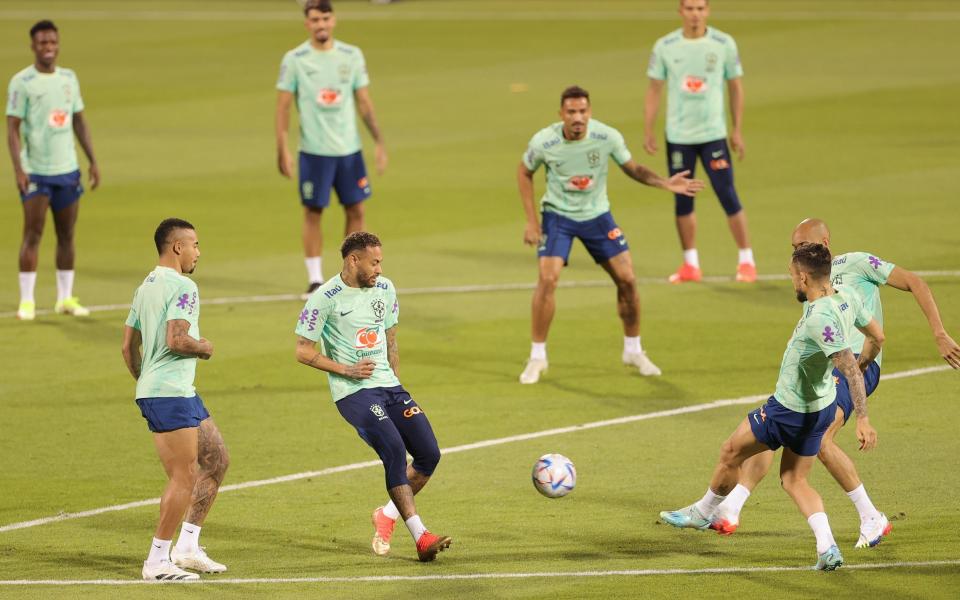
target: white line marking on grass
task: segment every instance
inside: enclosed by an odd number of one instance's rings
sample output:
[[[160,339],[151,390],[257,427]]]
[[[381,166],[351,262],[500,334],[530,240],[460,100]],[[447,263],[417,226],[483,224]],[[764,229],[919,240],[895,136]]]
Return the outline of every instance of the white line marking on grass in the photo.
[[[476,573],[399,576],[400,575],[368,576],[283,578],[208,578],[195,582],[162,582],[137,579],[101,580],[0,580],[0,586],[77,586],[81,585],[104,586],[148,585],[257,584],[357,583],[476,580],[497,579],[521,579],[567,577],[577,578],[600,577],[633,577],[675,575],[714,575],[811,571],[811,566],[773,566],[769,567],[725,567],[694,569],[649,569],[563,572]],[[870,570],[951,566],[960,566],[960,560],[951,560],[850,564],[843,564],[843,570]]]
[[[770,394],[763,394],[720,400],[677,408],[616,418],[481,441],[441,449],[441,453],[445,455],[545,437],[659,418],[700,412],[717,408],[755,403],[767,399]],[[264,486],[362,469],[382,465],[380,460],[371,460],[282,476],[227,485],[220,488],[219,493]],[[68,513],[0,526],[0,533],[63,521],[99,515],[106,513],[159,504],[160,498],[149,499],[72,513]],[[902,371],[880,376],[882,381],[912,377],[950,370],[948,364]]]
[[[414,288],[398,288],[398,294],[403,296],[495,292],[534,290],[536,283],[522,283],[478,284],[454,286],[441,286]],[[301,294],[278,294],[274,295],[260,295],[225,297],[201,299],[204,306],[215,305],[284,302],[301,300]],[[557,287],[566,288],[612,287],[612,281],[606,280],[560,281]],[[933,271],[914,271],[922,277],[960,277],[960,270],[937,270]],[[131,308],[129,303],[117,304],[97,305],[86,307],[92,312],[103,312],[125,310]],[[758,281],[789,281],[789,274],[762,274],[758,276]],[[704,276],[703,283],[733,283],[735,278],[728,276]],[[643,277],[638,279],[639,285],[669,284],[666,278]],[[51,309],[38,309],[35,313],[39,316],[53,314]],[[15,317],[16,311],[0,313],[0,319]]]

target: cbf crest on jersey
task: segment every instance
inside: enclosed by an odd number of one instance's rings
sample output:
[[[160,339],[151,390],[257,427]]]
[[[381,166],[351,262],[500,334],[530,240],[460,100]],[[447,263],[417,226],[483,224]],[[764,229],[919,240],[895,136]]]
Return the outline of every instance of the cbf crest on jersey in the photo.
[[[377,299],[371,302],[371,307],[378,322],[382,321],[386,310],[386,305],[382,299]]]

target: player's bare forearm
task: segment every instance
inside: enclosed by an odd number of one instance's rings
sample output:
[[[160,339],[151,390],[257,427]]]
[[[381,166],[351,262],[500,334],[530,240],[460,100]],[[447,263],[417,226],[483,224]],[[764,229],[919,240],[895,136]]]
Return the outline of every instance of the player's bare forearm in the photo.
[[[368,91],[366,87],[356,90],[355,94],[355,98],[357,102],[357,110],[375,143],[379,144],[383,144],[383,138],[376,119],[373,103]]]
[[[296,355],[298,362],[325,372],[355,379],[362,379],[369,378],[372,374],[375,364],[371,359],[363,359],[354,364],[350,365],[337,362],[324,355],[318,350],[316,342],[302,336],[298,336]]]
[[[885,341],[885,336],[881,327],[876,319],[872,319],[865,327],[857,327],[865,335],[865,341],[858,360],[861,371],[865,371],[868,366],[874,361],[879,354]]]
[[[647,135],[653,134],[661,100],[663,85],[663,81],[651,79],[646,93],[644,111],[644,129]]]
[[[175,353],[182,356],[200,358],[205,360],[210,358],[212,354],[212,345],[208,340],[202,339],[198,340],[192,337],[189,333],[190,323],[183,319],[175,319],[167,322],[166,340],[166,344],[169,349]]]
[[[739,132],[742,128],[744,105],[744,93],[741,78],[728,80],[728,86],[730,109],[731,118],[734,131]]]
[[[399,377],[399,352],[397,340],[397,331],[398,325],[394,325],[394,326],[386,330],[386,339],[388,362],[391,368],[397,377]]]
[[[138,380],[141,373],[142,365],[142,360],[140,350],[142,339],[140,332],[136,329],[125,325],[124,334],[121,352],[128,370],[135,380]]]
[[[867,402],[865,386],[862,372],[859,367],[855,356],[849,348],[831,355],[835,368],[846,378],[857,418],[862,418],[867,417]]]
[[[84,117],[83,112],[78,112],[73,115],[73,130],[90,164],[93,165],[97,164],[94,152],[90,131]]]
[[[18,173],[22,172],[21,159],[21,140],[20,133],[21,119],[13,116],[7,116],[7,136],[8,148],[15,172]]]
[[[921,277],[910,271],[899,267],[894,267],[887,280],[887,284],[899,290],[911,292],[924,315],[927,319],[934,336],[946,333],[945,332],[939,310],[929,287]]]
[[[284,91],[278,91],[277,102],[275,113],[275,128],[276,140],[278,149],[287,149],[287,144],[290,115],[290,109],[293,102],[293,93]]]
[[[538,217],[535,205],[534,194],[534,189],[533,172],[529,171],[523,163],[520,163],[517,174],[518,190],[527,220],[534,223],[538,221]]]
[[[662,189],[666,189],[666,180],[651,170],[631,160],[620,166],[623,172],[633,179],[645,185]]]

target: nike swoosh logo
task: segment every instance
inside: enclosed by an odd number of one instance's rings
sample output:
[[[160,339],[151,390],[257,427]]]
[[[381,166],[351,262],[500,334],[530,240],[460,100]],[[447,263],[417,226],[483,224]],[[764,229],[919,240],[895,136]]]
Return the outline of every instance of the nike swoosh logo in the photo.
[[[188,530],[184,529],[184,531],[191,534],[195,532],[191,530]]]
[[[712,155],[714,158],[718,158],[723,155],[723,151],[722,150],[720,151],[716,151],[712,153]]]
[[[353,310],[345,312],[340,312],[340,317],[345,316],[353,312]]]
[[[412,398],[411,398],[404,401],[403,404],[409,404],[412,400]]]
[[[156,545],[154,545],[155,548],[160,549],[161,547],[162,546]]]

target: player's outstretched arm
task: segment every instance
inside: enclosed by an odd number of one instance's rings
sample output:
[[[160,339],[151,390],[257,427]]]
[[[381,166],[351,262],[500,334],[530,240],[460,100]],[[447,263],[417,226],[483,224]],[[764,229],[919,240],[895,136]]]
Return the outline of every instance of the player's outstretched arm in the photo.
[[[318,350],[316,342],[302,336],[298,336],[296,352],[296,357],[299,362],[322,371],[355,379],[365,379],[371,377],[376,363],[369,358],[365,358],[352,365],[346,365],[335,361],[325,356]]]
[[[134,379],[139,379],[142,366],[142,360],[140,350],[142,339],[141,332],[135,328],[125,325],[121,352],[125,363],[129,371]]]
[[[82,111],[73,114],[73,130],[89,162],[89,183],[92,190],[96,190],[101,180],[98,164],[95,158],[91,135]]]
[[[656,139],[654,131],[657,115],[661,101],[662,92],[665,82],[664,80],[650,78],[645,100],[644,121],[645,126],[644,131],[645,136],[644,147],[645,151],[650,155],[654,155],[658,150]]]
[[[383,137],[376,120],[373,103],[366,86],[356,90],[354,94],[358,112],[375,143],[375,162],[378,174],[382,175],[386,170],[388,159]]]
[[[877,431],[870,425],[867,413],[867,399],[863,375],[858,366],[856,358],[852,351],[848,348],[830,355],[835,367],[846,379],[856,415],[856,430],[861,450],[868,451],[875,447],[877,443]]]
[[[189,335],[189,330],[190,324],[187,320],[181,319],[175,319],[167,322],[166,339],[166,344],[169,349],[175,353],[182,356],[199,358],[205,360],[211,359],[213,351],[213,343],[204,338],[196,339]]]
[[[879,324],[875,319],[873,319],[864,327],[857,327],[865,336],[864,345],[859,357],[858,362],[861,372],[865,372],[869,365],[874,361],[881,351],[885,338],[884,332]]]
[[[29,176],[23,171],[21,161],[21,144],[20,129],[22,120],[17,117],[7,115],[7,137],[8,147],[13,164],[16,183],[17,187],[21,193],[26,193],[29,182]]]
[[[631,159],[620,165],[624,173],[633,179],[648,186],[655,187],[677,194],[692,196],[704,188],[704,181],[689,178],[689,170],[680,172],[666,179],[658,175],[653,171],[639,164]]]
[[[278,91],[276,108],[275,113],[275,130],[276,138],[278,171],[284,176],[291,179],[293,175],[293,160],[288,145],[288,132],[291,106],[295,95],[291,92],[281,90]]]
[[[927,319],[941,355],[954,369],[960,369],[960,346],[946,332],[942,322],[938,308],[931,291],[925,281],[918,275],[910,271],[895,266],[887,279],[887,284],[902,291],[910,291]]]
[[[518,166],[517,175],[518,188],[526,218],[526,226],[524,232],[524,244],[537,246],[540,243],[542,236],[542,231],[535,205],[534,196],[534,183],[533,179],[534,171],[530,171],[522,161]]]
[[[388,362],[391,368],[397,377],[399,377],[399,351],[397,341],[397,331],[398,325],[395,325],[386,330],[386,339]]]

